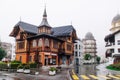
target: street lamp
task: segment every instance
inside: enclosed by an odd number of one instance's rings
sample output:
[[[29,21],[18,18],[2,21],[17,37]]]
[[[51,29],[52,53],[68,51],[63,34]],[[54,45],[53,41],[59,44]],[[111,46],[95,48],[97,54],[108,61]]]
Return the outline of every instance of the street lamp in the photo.
[[[9,63],[7,64],[8,68],[8,70],[9,72],[11,68],[11,64]]]

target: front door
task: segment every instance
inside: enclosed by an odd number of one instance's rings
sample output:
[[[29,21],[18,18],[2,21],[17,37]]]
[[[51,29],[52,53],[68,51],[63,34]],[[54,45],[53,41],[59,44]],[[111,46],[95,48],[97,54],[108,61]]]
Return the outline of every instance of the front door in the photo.
[[[66,60],[67,60],[66,56],[62,56],[62,64],[65,64],[66,66]]]
[[[48,56],[45,56],[45,66],[48,65]]]

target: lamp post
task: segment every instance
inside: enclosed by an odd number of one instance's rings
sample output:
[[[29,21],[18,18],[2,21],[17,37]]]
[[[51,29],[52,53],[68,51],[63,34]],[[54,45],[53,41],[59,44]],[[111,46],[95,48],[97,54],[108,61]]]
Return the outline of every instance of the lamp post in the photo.
[[[7,64],[8,68],[8,70],[9,72],[11,68],[11,64],[9,63]]]

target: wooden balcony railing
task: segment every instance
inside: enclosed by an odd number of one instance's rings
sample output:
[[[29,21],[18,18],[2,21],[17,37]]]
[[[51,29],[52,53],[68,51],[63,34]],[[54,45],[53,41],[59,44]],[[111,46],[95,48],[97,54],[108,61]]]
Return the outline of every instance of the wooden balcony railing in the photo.
[[[65,53],[65,49],[61,49],[61,48],[57,50],[61,53]]]

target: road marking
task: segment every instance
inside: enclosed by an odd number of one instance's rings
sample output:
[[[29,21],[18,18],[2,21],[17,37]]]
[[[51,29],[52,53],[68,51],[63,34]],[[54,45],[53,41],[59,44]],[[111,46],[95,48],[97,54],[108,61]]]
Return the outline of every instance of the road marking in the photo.
[[[72,68],[72,73],[75,74],[74,70]]]
[[[117,79],[120,79],[120,78],[112,75],[108,75],[109,77]]]
[[[80,75],[82,79],[83,78],[85,80],[90,80],[90,78],[85,75]]]
[[[98,75],[98,76],[103,78],[106,79],[112,79],[110,78],[102,75]]]
[[[93,75],[88,75],[92,78],[95,79],[99,79],[97,76]]]
[[[120,75],[115,75],[119,77],[120,77]]]
[[[79,79],[76,75],[72,75],[73,80],[79,80]]]

